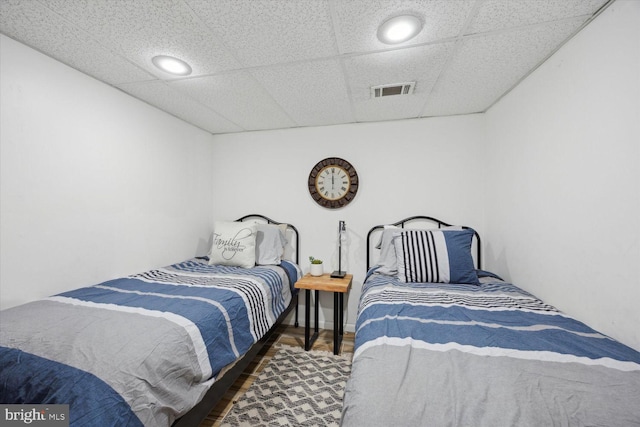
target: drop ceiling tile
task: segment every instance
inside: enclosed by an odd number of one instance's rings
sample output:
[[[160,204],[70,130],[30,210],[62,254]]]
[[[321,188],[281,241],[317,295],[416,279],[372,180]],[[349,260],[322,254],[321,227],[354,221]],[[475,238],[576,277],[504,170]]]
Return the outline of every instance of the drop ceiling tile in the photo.
[[[558,22],[516,30],[475,37],[469,37],[464,40],[441,78],[436,84],[430,96],[422,116],[435,116],[483,112],[515,85],[534,68],[551,54],[560,43],[576,31],[583,23],[585,19],[576,19],[571,24]]]
[[[452,50],[454,43],[450,42],[434,45],[428,45],[390,51],[354,56],[344,59],[345,68],[354,101],[358,102],[369,99],[370,87],[379,85],[415,81],[420,83],[416,86],[416,93],[428,93],[444,66],[448,56]]]
[[[170,87],[167,83],[160,81],[129,84],[119,86],[120,89],[127,93],[190,123],[207,131],[214,133],[227,133],[238,132],[244,130],[236,124],[222,117],[215,112],[181,92]]]
[[[485,0],[481,5],[467,33],[470,34],[504,29],[541,23],[592,14],[605,4],[608,0],[520,0],[516,1],[510,0]]]
[[[6,35],[82,72],[110,84],[114,84],[153,79],[152,75],[95,41],[85,32],[68,23],[65,19],[33,0],[0,2],[0,31]]]
[[[363,52],[394,48],[400,46],[412,45],[455,37],[459,35],[473,7],[475,0],[461,0],[457,1],[447,0],[412,1],[404,0],[353,0],[351,1],[337,1],[332,3],[336,20],[336,31],[340,53]],[[390,17],[408,13],[418,16],[424,23],[423,30],[413,39],[402,44],[394,45],[388,45],[381,42],[377,39],[378,26]]]
[[[70,1],[66,0],[41,0],[55,12],[65,16],[69,21],[88,32],[97,40],[114,51],[125,56],[158,77],[166,79],[168,75],[156,69],[151,62],[151,57],[162,54],[174,56],[184,60],[190,64],[194,75],[206,74],[239,68],[239,64],[234,57],[184,2],[172,0],[141,0],[129,1],[95,0]]]
[[[404,119],[415,118],[419,117],[426,100],[426,94],[414,94],[412,95],[400,95],[392,96],[376,99],[371,99],[359,102],[354,105],[356,120],[359,122],[369,122]]]
[[[453,47],[453,42],[434,45],[429,45],[365,55],[354,56],[344,60],[352,96],[357,121],[377,121],[387,117],[391,119],[414,118],[419,116],[425,103],[427,96],[430,92],[445,64],[448,56]],[[416,82],[414,93],[410,95],[402,95],[371,99],[371,87],[386,84],[412,82]]]
[[[314,126],[352,122],[353,120],[347,88],[341,66],[338,59],[331,59],[260,68],[251,71],[255,77],[273,97],[288,113],[299,126]]]
[[[193,9],[234,53],[237,59],[245,66],[256,66],[327,57],[337,54],[330,14],[327,0],[307,0],[285,1],[263,0],[221,0],[213,2],[208,0],[186,0]]]
[[[297,125],[282,109],[271,96],[263,88],[248,71],[240,71],[220,75],[180,80],[169,83],[171,87],[190,96],[246,130],[256,130],[295,127]]]

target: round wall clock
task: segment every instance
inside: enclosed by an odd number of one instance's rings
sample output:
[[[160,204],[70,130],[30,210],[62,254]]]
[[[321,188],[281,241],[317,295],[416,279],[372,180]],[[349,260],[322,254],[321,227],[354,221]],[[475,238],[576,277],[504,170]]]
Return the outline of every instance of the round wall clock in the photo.
[[[320,161],[313,167],[309,175],[308,182],[309,191],[313,199],[321,206],[332,209],[339,208],[345,206],[352,201],[357,192],[359,183],[357,173],[355,169],[350,163],[343,159],[334,157],[330,157]]]

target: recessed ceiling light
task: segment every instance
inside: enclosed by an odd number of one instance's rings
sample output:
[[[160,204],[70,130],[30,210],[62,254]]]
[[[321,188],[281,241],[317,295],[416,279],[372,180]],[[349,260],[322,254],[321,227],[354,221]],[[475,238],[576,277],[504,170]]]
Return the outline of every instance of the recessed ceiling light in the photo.
[[[400,15],[387,20],[379,27],[377,35],[380,41],[386,44],[395,44],[404,42],[416,36],[422,29],[422,22],[418,17],[411,15]]]
[[[152,61],[154,65],[163,71],[176,75],[185,76],[191,74],[192,70],[190,66],[184,61],[174,57],[163,55],[159,55],[152,58]]]

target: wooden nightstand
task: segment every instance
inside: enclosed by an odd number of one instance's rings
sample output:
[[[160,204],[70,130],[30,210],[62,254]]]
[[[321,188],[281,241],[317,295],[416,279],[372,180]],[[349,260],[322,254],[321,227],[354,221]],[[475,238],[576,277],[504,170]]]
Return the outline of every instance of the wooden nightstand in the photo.
[[[334,293],[334,354],[339,354],[340,346],[344,332],[343,328],[344,318],[343,310],[344,300],[344,294],[348,292],[351,286],[353,275],[348,273],[344,278],[331,278],[329,273],[319,276],[312,276],[308,273],[301,279],[295,283],[295,288],[306,290],[305,295],[305,351],[309,350],[318,336],[319,291],[328,291]],[[314,333],[310,338],[310,301],[311,291],[315,291]]]

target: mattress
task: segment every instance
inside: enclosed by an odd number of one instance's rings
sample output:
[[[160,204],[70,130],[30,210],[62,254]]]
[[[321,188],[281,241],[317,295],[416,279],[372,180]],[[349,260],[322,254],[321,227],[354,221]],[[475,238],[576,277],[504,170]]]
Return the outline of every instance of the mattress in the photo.
[[[0,312],[0,403],[69,404],[70,424],[80,426],[168,426],[199,402],[223,369],[240,357],[271,328],[292,300],[293,285],[300,275],[300,269],[294,264],[284,260],[280,266],[273,265],[245,268],[207,264],[207,258],[195,258],[173,265],[67,292]]]
[[[640,353],[596,331],[519,288],[490,274],[479,272],[480,284],[405,283],[392,276],[370,274],[363,287],[356,324],[355,347],[351,376],[345,386],[342,426],[516,426],[578,426],[623,426],[640,425]]]

